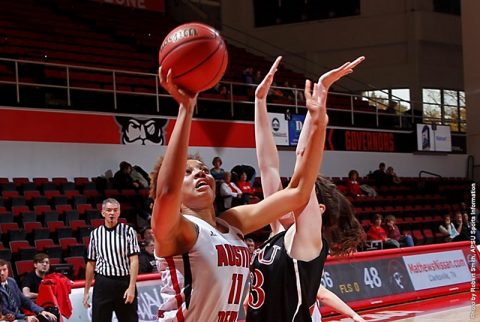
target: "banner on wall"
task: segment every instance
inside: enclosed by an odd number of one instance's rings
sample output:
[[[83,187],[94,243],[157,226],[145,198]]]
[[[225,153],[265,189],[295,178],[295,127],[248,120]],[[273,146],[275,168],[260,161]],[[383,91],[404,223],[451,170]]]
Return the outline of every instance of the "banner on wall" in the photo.
[[[67,143],[120,144],[155,145],[167,145],[175,123],[175,118],[132,116],[121,116],[68,112],[30,110],[16,109],[0,109],[0,141],[56,142]],[[190,146],[249,148],[255,147],[253,124],[244,122],[236,122],[201,120],[196,119],[192,122],[191,131]]]
[[[275,142],[277,146],[289,146],[289,123],[286,119],[285,114],[279,113],[268,113],[268,117],[272,128],[272,133]]]
[[[452,152],[452,143],[450,127],[448,126],[425,124],[417,124],[416,131],[417,129],[417,147],[418,151]]]
[[[164,12],[165,10],[165,4],[164,0],[93,0],[93,1],[112,4],[128,7],[147,10],[160,12]]]
[[[75,111],[69,112],[7,108],[0,108],[0,141],[52,142],[65,143],[122,144],[151,145],[167,145],[169,141],[176,119],[171,117],[154,117],[137,115],[127,116],[118,116],[103,114],[84,113]],[[389,132],[385,131],[333,128],[328,128],[325,146],[326,150],[338,151],[391,152],[410,153],[416,151],[415,132]],[[193,119],[191,129],[190,146],[197,147],[255,148],[254,127],[253,122]],[[306,116],[292,114],[288,120],[283,113],[268,113],[276,143],[280,146],[296,146]],[[459,137],[455,136],[456,153],[466,153],[465,136]]]
[[[293,114],[290,119],[288,123],[289,129],[289,145],[294,146],[298,144],[299,137],[305,120],[305,115],[301,115]]]
[[[369,308],[387,303],[397,303],[431,297],[433,295],[453,293],[449,287],[454,287],[459,291],[470,290],[471,276],[467,274],[469,270],[465,253],[469,253],[469,242],[458,243],[424,246],[405,249],[401,252],[381,251],[375,251],[373,256],[354,256],[346,260],[337,258],[329,257],[325,265],[321,281],[322,285],[353,306],[360,308]],[[162,301],[158,284],[159,274],[142,275],[137,282],[138,296],[138,308],[139,322],[151,322],[158,321],[158,308]],[[72,306],[73,315],[64,321],[73,322],[86,322],[91,321],[91,308],[85,309],[82,302],[83,298],[83,282],[77,282],[70,295]],[[445,273],[454,278],[437,279],[432,281],[432,276]],[[475,252],[469,262],[476,267],[478,262]],[[239,321],[243,321],[244,313],[242,309],[239,314]],[[411,274],[420,274],[417,278]],[[114,316],[112,322],[118,321]],[[324,312],[328,312],[328,308],[324,308]]]
[[[471,281],[471,276],[464,253],[460,250],[452,250],[454,251],[407,256],[403,257],[409,276],[415,290],[421,290],[467,282]]]

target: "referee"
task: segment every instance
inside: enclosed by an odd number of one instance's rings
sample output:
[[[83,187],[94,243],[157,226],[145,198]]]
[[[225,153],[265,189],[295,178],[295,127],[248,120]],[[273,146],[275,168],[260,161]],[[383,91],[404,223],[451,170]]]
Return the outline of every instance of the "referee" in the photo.
[[[91,232],[87,258],[85,287],[83,301],[84,307],[88,308],[89,291],[95,272],[95,286],[93,290],[92,306],[92,322],[110,322],[114,311],[119,322],[138,322],[136,281],[139,267],[138,255],[140,251],[136,231],[131,227],[118,221],[120,214],[120,204],[116,199],[108,198],[102,202],[102,215],[105,219],[105,224],[97,228]]]

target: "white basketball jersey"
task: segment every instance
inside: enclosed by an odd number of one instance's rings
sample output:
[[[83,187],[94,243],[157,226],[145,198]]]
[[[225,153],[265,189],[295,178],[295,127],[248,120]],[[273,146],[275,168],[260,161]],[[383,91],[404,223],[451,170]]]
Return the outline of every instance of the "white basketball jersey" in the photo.
[[[320,322],[322,321],[321,317],[320,308],[320,304],[318,300],[319,299],[317,299],[314,305],[313,310],[311,317],[312,317],[312,322]]]
[[[209,224],[198,218],[188,215],[184,216],[198,226],[198,238],[192,249],[186,254],[162,258],[157,258],[157,265],[162,278],[160,279],[162,303],[159,308],[159,322],[198,322],[205,321],[232,322],[237,321],[239,311],[242,306],[242,293],[249,274],[250,255],[247,247],[239,230],[217,217],[217,222],[229,228],[228,233],[221,233]]]

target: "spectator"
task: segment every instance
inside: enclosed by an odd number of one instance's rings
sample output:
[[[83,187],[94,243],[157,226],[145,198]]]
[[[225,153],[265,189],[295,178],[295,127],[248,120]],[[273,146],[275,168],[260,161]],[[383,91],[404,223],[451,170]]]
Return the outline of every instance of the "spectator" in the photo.
[[[376,190],[372,187],[366,184],[360,185],[360,182],[358,181],[359,175],[357,171],[358,170],[350,170],[348,175],[347,184],[347,195],[349,195],[355,197],[355,198],[364,196],[366,194],[370,197],[375,197],[378,195],[377,194]]]
[[[131,168],[131,172],[130,175],[134,183],[138,183],[138,187],[141,188],[148,188],[149,186],[148,175],[140,166],[136,165],[135,166]]]
[[[139,256],[139,273],[143,274],[148,273],[155,273],[159,270],[157,270],[156,261],[154,254],[154,248],[155,242],[153,238],[149,238],[144,241],[145,245]]]
[[[367,240],[378,240],[382,241],[383,245],[383,248],[399,248],[400,246],[399,242],[396,240],[392,239],[387,236],[386,232],[382,226],[382,215],[380,214],[375,214],[373,218],[372,219],[372,224],[369,229],[367,233]]]
[[[132,169],[132,168],[131,164],[125,161],[122,161],[119,165],[119,169],[115,174],[113,178],[113,184],[114,188],[122,190],[123,189],[130,189],[139,188],[140,184],[132,179],[131,175]]]
[[[242,172],[245,172],[247,176],[247,180],[250,181],[250,185],[254,186],[253,185],[255,181],[256,173],[256,172],[255,168],[249,165],[236,165],[231,169],[232,177],[232,181],[236,183],[239,179]]]
[[[244,69],[242,73],[242,77],[244,84],[248,84],[246,86],[242,86],[242,90],[236,90],[236,94],[244,94],[250,97],[251,96],[253,95],[253,88],[254,87],[250,86],[254,84],[254,71],[253,67],[248,67]]]
[[[151,227],[150,226],[146,226],[141,232],[141,233],[143,240],[152,239],[154,239],[154,235]]]
[[[355,198],[363,196],[363,192],[360,187],[360,185],[358,181],[358,177],[359,175],[357,171],[358,170],[350,170],[348,174],[347,185],[347,195],[352,196]]]
[[[300,103],[305,101],[304,91],[300,89],[298,89],[296,84],[293,84],[294,91],[297,102],[301,102]]]
[[[387,182],[387,176],[385,170],[385,163],[381,162],[378,169],[374,171],[371,175],[372,179],[374,179],[377,187],[384,186]]]
[[[256,246],[255,241],[251,238],[246,238],[245,241],[249,250],[250,254],[253,254],[256,248]]]
[[[210,169],[210,171],[212,175],[217,182],[222,182],[224,178],[225,172],[223,168],[221,168],[222,163],[222,159],[218,156],[217,156],[213,158],[212,162],[213,168]]]
[[[239,179],[236,183],[237,187],[239,188],[242,193],[242,203],[244,204],[248,204],[250,197],[254,194],[254,190],[249,181],[247,181],[247,176],[246,172],[242,172]]]
[[[283,85],[283,87],[286,87],[282,90],[283,94],[283,98],[284,97],[292,101],[296,100],[295,99],[295,94],[292,90],[290,85],[288,81],[285,81]]]
[[[385,222],[385,226],[384,228],[387,234],[387,237],[391,239],[395,240],[399,242],[400,246],[405,247],[405,246],[410,247],[414,246],[414,242],[412,236],[407,234],[403,236],[400,232],[400,230],[396,224],[396,220],[395,216],[389,214],[386,218]]]
[[[114,310],[119,322],[138,321],[136,280],[138,272],[138,256],[140,249],[135,230],[130,226],[118,221],[120,214],[120,203],[111,197],[102,202],[102,215],[105,220],[104,224],[93,230],[90,234],[90,241],[88,249],[85,284],[83,302],[85,308],[89,307],[89,292],[95,272],[95,286],[93,290],[92,305],[92,322],[98,322],[111,321]]]
[[[139,201],[139,203],[142,203],[142,206],[137,210],[139,210],[138,214],[141,218],[147,222],[150,222],[151,217],[152,213],[153,203],[153,199],[151,198],[146,198],[143,202]]]
[[[26,274],[23,279],[22,284],[22,292],[28,299],[34,300],[38,297],[38,293],[39,287],[41,282],[49,271],[50,267],[49,256],[44,253],[38,253],[33,257],[33,261],[34,271]]]
[[[254,84],[259,84],[261,83],[263,79],[262,74],[260,70],[258,70],[255,72],[254,79]]]
[[[457,232],[458,232],[458,236],[457,236],[453,239],[456,241],[466,241],[470,240],[470,230],[468,226],[468,213],[466,217],[467,219],[465,222],[463,216],[460,210],[459,210],[455,212],[455,214],[454,225]]]
[[[243,194],[241,190],[235,183],[231,182],[231,173],[227,171],[224,175],[224,181],[220,187],[220,195],[223,200],[223,210],[228,209],[232,207],[232,204],[237,205],[241,203],[242,194]],[[236,202],[232,202],[235,200]]]
[[[248,67],[243,70],[242,75],[243,82],[246,84],[254,84],[254,71],[253,67]]]
[[[13,278],[9,277],[9,263],[1,258],[0,261],[0,294],[2,313],[6,321],[23,320],[29,322],[48,321],[55,321],[57,320],[56,316],[51,313],[46,311],[41,307],[37,305],[30,299],[23,295],[16,282]],[[36,316],[26,316],[22,311],[23,308],[34,313]]]
[[[398,177],[394,171],[393,167],[389,166],[386,171],[386,183],[390,185],[395,184],[397,185],[401,183],[401,179]]]
[[[451,221],[451,217],[450,214],[445,214],[443,220],[444,218],[443,222],[439,227],[439,232],[443,234],[445,243],[446,242],[450,242],[451,241],[459,235],[454,225]]]
[[[276,86],[278,86],[275,81],[274,83],[273,81],[272,86],[269,91],[268,95],[273,97],[276,98],[280,98],[284,96],[284,95],[283,91],[279,88]]]

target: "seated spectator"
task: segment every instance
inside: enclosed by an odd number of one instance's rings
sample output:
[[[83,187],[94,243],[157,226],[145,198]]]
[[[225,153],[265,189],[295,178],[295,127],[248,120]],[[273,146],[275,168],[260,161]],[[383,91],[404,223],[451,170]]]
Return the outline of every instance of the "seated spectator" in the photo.
[[[152,228],[149,226],[145,226],[141,231],[141,235],[143,240],[151,239],[155,239],[154,236]]]
[[[297,89],[297,85],[295,84],[293,84],[294,91],[297,102],[305,102],[304,90]]]
[[[24,296],[14,279],[9,276],[9,263],[1,258],[0,260],[0,294],[2,314],[8,321],[19,320],[24,320],[28,322],[49,321],[56,321],[57,319],[55,315],[45,310],[41,307],[37,305],[30,299]],[[22,311],[23,308],[34,313],[34,316],[26,316]]]
[[[382,226],[382,215],[380,214],[375,214],[373,218],[372,219],[372,224],[369,229],[367,233],[367,240],[379,240],[383,242],[383,248],[399,248],[400,246],[399,242],[396,240],[392,239],[387,236],[386,232]]]
[[[387,237],[391,239],[395,240],[399,242],[400,246],[405,247],[405,246],[410,247],[414,246],[414,242],[412,236],[407,234],[408,235],[401,235],[400,230],[396,224],[396,220],[395,216],[391,215],[388,215],[385,220],[385,226],[384,228],[387,234]]]
[[[262,74],[260,70],[258,70],[255,72],[254,79],[254,84],[260,84],[262,82],[263,78]]]
[[[154,273],[158,272],[156,264],[156,260],[154,254],[154,247],[155,243],[154,239],[150,238],[146,239],[145,240],[145,245],[139,256],[139,273],[141,274],[150,273]]]
[[[130,189],[139,188],[140,184],[132,179],[131,175],[132,169],[132,168],[131,164],[125,161],[122,161],[119,165],[119,169],[114,175],[113,180],[113,184],[114,188],[122,190],[123,189]]]
[[[220,187],[220,195],[223,199],[223,208],[228,209],[232,207],[232,204],[235,205],[241,204],[242,191],[235,183],[231,182],[231,173],[227,171],[224,175],[224,180]],[[236,202],[232,201],[236,200]]]
[[[248,248],[251,255],[253,254],[256,248],[256,246],[255,241],[251,238],[247,238],[245,239],[245,243],[246,243]]]
[[[254,71],[253,67],[248,67],[243,70],[242,75],[243,82],[247,84],[254,84]]]
[[[33,263],[34,271],[27,273],[24,277],[22,281],[22,291],[25,296],[30,299],[34,300],[38,297],[38,293],[39,287],[41,282],[49,271],[50,267],[49,256],[44,253],[37,253],[33,258]]]
[[[379,187],[383,186],[387,184],[387,176],[385,170],[385,164],[386,163],[382,162],[379,164],[379,168],[372,173],[371,176],[372,179],[375,180],[376,186]]]
[[[459,235],[454,225],[451,221],[451,217],[450,214],[445,214],[443,220],[444,218],[443,222],[439,227],[439,232],[443,234],[445,243],[446,242],[450,242],[451,241]]]
[[[242,172],[245,172],[247,176],[247,180],[250,181],[250,185],[254,186],[253,185],[255,181],[256,173],[256,172],[255,168],[249,165],[245,165],[241,164],[243,165],[238,165],[234,166],[231,170],[232,176],[232,181],[236,183],[239,179]]]
[[[360,197],[364,195],[362,189],[361,191],[360,185],[358,181],[358,172],[355,170],[350,170],[348,175],[346,193],[347,195],[355,197],[355,198]]]
[[[253,67],[248,67],[244,69],[242,73],[242,77],[244,84],[247,84],[247,86],[242,86],[242,88],[240,89],[236,89],[233,91],[237,94],[243,94],[248,96],[249,97],[253,96],[254,92],[254,86],[250,86],[254,84],[254,71]]]
[[[140,166],[136,165],[132,167],[130,175],[134,183],[136,182],[139,184],[139,188],[148,188],[149,186],[149,176]]]
[[[280,88],[276,87],[278,86],[275,81],[274,83],[273,81],[272,86],[269,91],[268,95],[275,98],[280,98],[284,97],[284,93],[283,92]]]
[[[285,81],[283,85],[283,87],[286,87],[282,90],[283,94],[283,98],[284,97],[292,101],[296,100],[295,99],[295,94],[292,90],[290,85],[288,81]]]
[[[460,210],[455,212],[454,223],[455,228],[459,235],[454,238],[454,241],[466,241],[470,240],[470,230],[468,226],[468,213],[467,216],[467,221],[464,221],[463,215],[462,214]]]
[[[222,159],[218,156],[217,156],[213,158],[212,162],[213,168],[209,169],[211,174],[217,182],[221,182],[224,178],[224,176],[225,172],[223,168],[221,168],[222,163]]]
[[[250,197],[254,194],[254,190],[249,181],[247,181],[247,176],[246,172],[242,172],[239,179],[236,183],[237,187],[241,190],[242,194],[242,198],[243,204],[248,204]]]
[[[138,208],[138,214],[141,218],[147,222],[150,222],[152,214],[153,204],[153,199],[151,198],[146,198],[143,202],[139,201],[139,205],[141,202],[142,206]]]
[[[401,179],[398,177],[394,171],[393,167],[389,166],[386,170],[386,183],[390,185],[395,184],[399,184],[401,183]]]
[[[365,196],[365,194],[369,196],[370,197],[374,197],[378,196],[376,190],[372,187],[366,184],[360,185],[358,172],[355,170],[350,170],[348,175],[347,184],[347,189],[346,193],[351,196],[356,197],[354,198]]]

